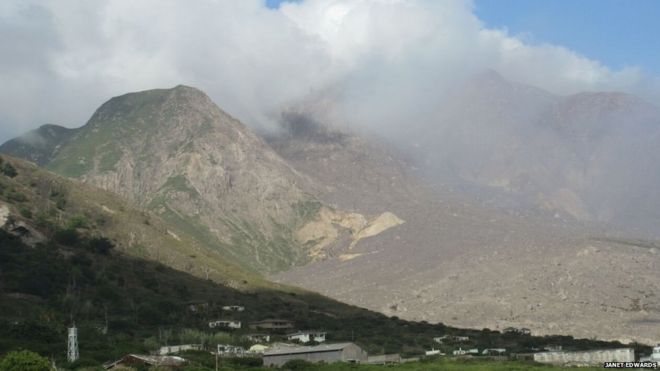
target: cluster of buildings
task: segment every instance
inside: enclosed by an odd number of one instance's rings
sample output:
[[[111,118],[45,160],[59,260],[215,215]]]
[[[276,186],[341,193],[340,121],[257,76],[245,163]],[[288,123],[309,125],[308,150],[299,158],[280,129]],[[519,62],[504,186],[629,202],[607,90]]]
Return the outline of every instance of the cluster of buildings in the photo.
[[[354,342],[326,343],[326,331],[316,330],[286,332],[294,329],[295,325],[293,321],[282,319],[266,319],[246,324],[251,330],[262,331],[244,335],[244,339],[254,344],[248,348],[230,344],[219,344],[213,353],[218,357],[262,357],[264,366],[279,367],[291,360],[303,360],[314,363],[332,363],[336,362],[378,364],[392,364],[418,360],[418,358],[403,359],[399,354],[390,354],[370,356]],[[602,365],[606,362],[635,362],[635,354],[633,349],[627,348],[584,351],[562,351],[561,346],[547,347],[543,351],[529,354],[529,359],[539,363],[567,366]],[[186,363],[186,359],[171,355],[190,350],[205,350],[201,344],[188,344],[162,347],[152,355],[143,355],[129,354],[116,361],[103,365],[108,370],[120,365],[130,367],[138,366],[178,368]],[[444,348],[458,346],[450,354],[457,357],[488,356],[496,359],[515,356],[503,348],[489,348],[483,349],[464,347],[470,344],[470,337],[450,334],[432,338]],[[208,328],[216,329],[238,330],[243,328],[242,322],[235,319],[222,319],[208,322]],[[530,335],[530,329],[509,327],[504,329],[503,333]],[[640,361],[660,362],[660,345],[655,347],[651,356]],[[238,305],[222,306],[222,312],[244,312],[246,307]],[[190,310],[195,312],[206,310],[207,303],[191,303]],[[447,355],[434,348],[426,352],[426,356]],[[271,343],[278,338],[289,343]]]
[[[419,358],[404,359],[398,354],[390,354],[371,356],[356,344],[351,342],[312,345],[311,346],[282,343],[276,343],[269,346],[258,344],[253,345],[248,351],[240,346],[225,344],[219,344],[214,354],[220,357],[262,357],[263,365],[269,367],[279,367],[292,360],[303,360],[313,363],[333,363],[338,362],[353,363],[378,364],[382,365],[418,361]],[[635,363],[635,351],[630,348],[594,350],[584,351],[545,351],[532,354],[534,362],[562,366],[577,366],[602,365],[606,363]],[[202,346],[195,344],[161,347],[156,355],[145,355],[129,354],[116,361],[103,365],[107,369],[112,369],[118,366],[133,367],[139,366],[177,368],[184,366],[187,361],[183,358],[172,354],[188,350],[202,350]],[[454,356],[492,355],[501,356],[507,353],[505,348],[465,349],[460,348],[453,352]],[[640,359],[639,362],[660,362],[660,345],[653,349],[651,356]],[[426,356],[439,355],[446,355],[437,350],[426,351]],[[255,334],[258,339],[264,339],[262,334]]]

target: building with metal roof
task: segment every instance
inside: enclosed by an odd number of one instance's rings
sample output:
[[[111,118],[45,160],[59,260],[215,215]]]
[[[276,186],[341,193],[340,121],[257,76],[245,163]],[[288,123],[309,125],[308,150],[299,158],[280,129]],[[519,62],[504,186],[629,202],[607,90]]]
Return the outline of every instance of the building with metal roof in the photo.
[[[343,362],[354,363],[361,363],[366,362],[368,358],[367,353],[354,343],[346,342],[348,343],[326,344],[311,346],[272,348],[264,352],[263,361],[265,366],[281,366],[290,360],[299,359],[314,363],[318,363],[322,362],[327,363]]]
[[[118,366],[131,367],[138,367],[142,365],[153,367],[158,367],[177,368],[182,367],[186,364],[186,359],[176,356],[147,355],[129,354],[116,361],[106,364],[103,367],[107,370],[112,369]]]
[[[294,326],[294,322],[289,320],[277,319],[266,319],[264,320],[250,323],[249,326],[252,329],[278,330],[287,329],[292,329]]]

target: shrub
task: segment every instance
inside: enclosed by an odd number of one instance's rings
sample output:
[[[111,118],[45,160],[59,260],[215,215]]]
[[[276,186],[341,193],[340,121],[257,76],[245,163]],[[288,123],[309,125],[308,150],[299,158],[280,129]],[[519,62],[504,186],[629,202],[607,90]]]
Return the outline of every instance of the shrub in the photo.
[[[68,229],[61,229],[56,231],[54,237],[55,241],[61,244],[68,246],[72,246],[76,244],[79,240],[78,232],[74,229],[66,228]]]
[[[84,228],[88,228],[89,226],[89,222],[86,216],[82,215],[76,215],[71,218],[68,222],[68,228],[71,229]]]
[[[114,247],[112,241],[105,237],[94,237],[89,240],[88,246],[92,251],[103,255],[107,255]]]
[[[19,210],[20,214],[24,217],[28,219],[31,219],[33,216],[32,212],[29,208],[25,207],[21,207]]]
[[[56,206],[58,209],[63,210],[66,206],[66,197],[63,191],[55,189],[53,189],[50,194],[50,198],[55,202]]]
[[[9,163],[5,163],[0,167],[0,171],[5,175],[11,178],[12,178],[18,175],[18,174],[15,168]]]
[[[21,351],[16,351],[8,353],[0,362],[0,370],[5,371],[48,371],[52,369],[51,365],[47,359],[36,353],[26,350]]]
[[[5,193],[5,197],[10,201],[17,202],[23,202],[27,201],[27,197],[25,195],[14,190],[9,190]]]

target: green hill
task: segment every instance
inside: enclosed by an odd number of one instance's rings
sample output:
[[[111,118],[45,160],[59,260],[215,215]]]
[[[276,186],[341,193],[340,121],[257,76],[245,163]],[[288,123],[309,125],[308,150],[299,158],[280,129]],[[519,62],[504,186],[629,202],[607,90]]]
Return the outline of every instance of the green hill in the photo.
[[[9,208],[14,224],[26,227],[40,236],[27,236],[35,240],[50,238],[69,231],[90,236],[102,235],[112,240],[119,250],[130,256],[149,259],[188,273],[239,288],[272,286],[258,275],[245,270],[223,256],[212,247],[205,246],[207,242],[197,238],[178,225],[170,223],[147,211],[135,208],[118,196],[103,190],[55,175],[27,162],[5,156],[4,165],[16,169],[16,177],[0,177],[0,205]]]

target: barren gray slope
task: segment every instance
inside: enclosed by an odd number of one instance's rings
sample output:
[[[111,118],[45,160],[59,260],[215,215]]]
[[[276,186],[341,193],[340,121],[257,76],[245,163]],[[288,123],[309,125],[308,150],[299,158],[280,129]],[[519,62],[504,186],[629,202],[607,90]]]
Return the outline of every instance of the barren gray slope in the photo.
[[[313,137],[290,134],[269,140],[275,149],[295,167],[326,185],[325,198],[344,208],[369,209],[372,213],[390,209],[406,222],[376,237],[360,242],[351,253],[279,274],[275,279],[309,288],[347,302],[405,318],[443,322],[452,325],[499,329],[509,326],[529,327],[536,333],[561,333],[580,336],[638,340],[652,342],[658,336],[656,324],[660,319],[660,301],[656,295],[660,292],[660,258],[654,245],[617,243],[594,238],[603,234],[571,219],[553,218],[531,212],[522,214],[466,200],[464,196],[445,189],[434,191],[420,183],[394,152],[379,144],[347,134],[319,142]]]

